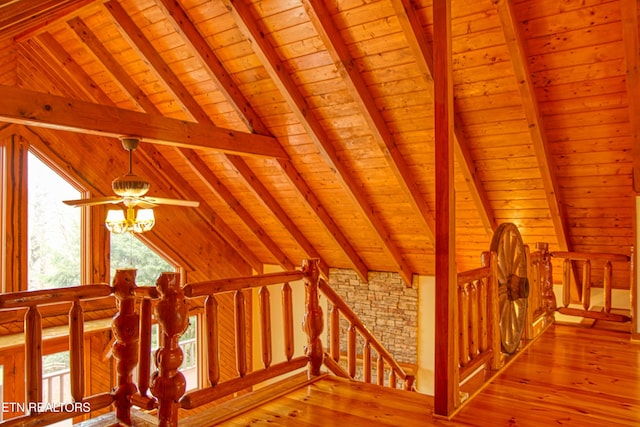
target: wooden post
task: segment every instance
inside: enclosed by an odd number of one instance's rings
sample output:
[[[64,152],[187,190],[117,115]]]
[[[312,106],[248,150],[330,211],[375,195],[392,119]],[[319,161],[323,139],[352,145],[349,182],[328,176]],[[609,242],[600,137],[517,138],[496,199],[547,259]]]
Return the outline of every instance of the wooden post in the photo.
[[[180,274],[173,272],[164,272],[157,280],[156,286],[160,298],[155,309],[155,315],[162,332],[162,345],[156,352],[155,356],[157,369],[153,374],[151,382],[151,392],[158,400],[158,418],[160,427],[177,426],[178,418],[179,401],[186,389],[186,381],[184,375],[178,370],[183,360],[183,353],[179,345],[179,338],[186,330],[188,326],[188,306],[180,282]]]
[[[542,289],[543,306],[547,317],[553,318],[557,309],[556,299],[553,288],[553,275],[551,257],[548,248],[548,243],[544,242],[537,242],[536,247],[541,254],[540,285]]]
[[[28,277],[27,279],[28,249],[27,209],[28,205],[27,190],[27,166],[28,142],[18,135],[12,135],[2,140],[3,151],[0,155],[0,187],[0,194],[3,198],[2,202],[4,206],[4,215],[0,218],[4,241],[0,248],[0,259],[3,263],[0,269],[0,292],[15,292],[27,290]]]
[[[482,255],[482,266],[490,265],[490,274],[487,286],[488,304],[488,345],[491,349],[493,354],[491,369],[495,371],[499,369],[502,363],[501,340],[499,324],[500,320],[498,294],[498,266],[497,253],[493,251],[489,253],[485,251]]]
[[[436,266],[435,360],[434,409],[435,414],[445,416],[451,414],[459,401],[458,386],[458,362],[456,313],[457,309],[456,298],[457,276],[455,262],[455,212],[453,168],[453,91],[451,35],[451,0],[434,1],[433,4],[434,99],[435,139],[436,222],[435,244]]]
[[[131,425],[131,417],[130,413],[132,396],[137,392],[137,388],[133,381],[132,372],[138,361],[139,323],[139,317],[135,312],[135,294],[134,296],[136,269],[118,269],[113,280],[113,287],[118,309],[118,313],[114,316],[112,328],[115,339],[113,346],[113,354],[116,361],[116,371],[117,375],[115,397],[116,416],[119,421],[127,425]]]
[[[320,369],[323,363],[323,359],[324,353],[320,335],[323,329],[323,314],[322,309],[319,304],[319,293],[318,289],[319,275],[319,259],[311,259],[303,261],[302,269],[305,274],[304,278],[306,299],[305,312],[303,322],[303,327],[308,337],[308,342],[305,350],[305,354],[309,359],[309,376],[316,376],[320,374]]]

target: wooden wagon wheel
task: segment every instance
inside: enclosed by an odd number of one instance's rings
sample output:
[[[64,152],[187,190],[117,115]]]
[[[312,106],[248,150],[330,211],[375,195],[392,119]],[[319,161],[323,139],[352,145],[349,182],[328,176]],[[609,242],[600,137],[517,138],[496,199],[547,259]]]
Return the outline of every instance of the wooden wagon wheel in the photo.
[[[491,251],[497,252],[498,266],[498,299],[500,318],[500,332],[503,351],[510,354],[517,350],[525,327],[526,312],[528,303],[529,285],[527,277],[527,266],[525,249],[522,238],[516,226],[511,223],[505,223],[500,225],[494,234],[491,244]]]

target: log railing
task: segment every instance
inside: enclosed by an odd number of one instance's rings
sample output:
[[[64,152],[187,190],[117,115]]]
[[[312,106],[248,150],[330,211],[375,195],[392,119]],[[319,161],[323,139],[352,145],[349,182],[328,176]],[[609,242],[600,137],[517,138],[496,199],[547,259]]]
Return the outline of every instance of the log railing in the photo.
[[[499,369],[501,361],[500,354],[501,350],[499,326],[497,276],[497,260],[495,252],[482,254],[483,267],[461,273],[457,275],[458,326],[458,344],[459,382],[464,382],[483,365],[488,365],[491,370]]]
[[[292,372],[306,366],[308,361],[307,357],[293,357],[293,307],[289,282],[304,279],[305,273],[300,270],[234,279],[226,279],[187,284],[184,288],[184,294],[187,298],[206,297],[205,304],[204,324],[207,341],[205,345],[207,350],[208,386],[188,393],[180,399],[180,407],[187,409],[195,408],[217,399],[249,388],[268,379]],[[236,365],[237,377],[221,381],[220,356],[221,347],[218,336],[218,297],[225,293],[233,293],[236,348]],[[261,326],[259,335],[262,341],[262,361],[265,369],[249,371],[249,356],[247,350],[248,325],[246,323],[246,311],[245,292],[257,288],[260,296],[260,320]],[[267,286],[282,284],[281,292],[283,302],[284,342],[286,361],[272,365],[271,315],[269,291]]]
[[[630,320],[630,316],[623,314],[612,313],[613,263],[624,264],[630,264],[631,257],[621,254],[572,252],[552,252],[552,257],[563,258],[562,306],[558,308],[558,312],[569,315],[600,320],[619,322],[626,322]],[[574,271],[573,267],[575,261],[582,262],[582,275],[579,307],[568,307],[572,303],[571,288]],[[592,304],[592,296],[593,284],[592,269],[602,268],[603,275],[602,280],[603,306],[595,308]]]
[[[475,393],[503,367],[508,357],[502,350],[500,334],[500,321],[498,293],[497,253],[485,251],[482,255],[482,266],[476,269],[462,272],[457,275],[457,298],[458,363],[459,369],[458,378],[459,404],[467,400],[471,394]],[[552,280],[551,257],[546,244],[537,244],[537,251],[530,254],[529,247],[525,245],[527,264],[527,277],[529,284],[528,306],[524,340],[531,340],[540,334],[552,322],[555,309],[555,298],[553,294]]]
[[[25,360],[25,394],[24,414],[2,422],[2,426],[21,426],[29,424],[47,424],[86,414],[90,410],[97,410],[110,406],[115,399],[115,395],[107,392],[90,396],[85,396],[84,347],[84,314],[81,301],[104,297],[111,294],[112,288],[106,284],[87,285],[43,290],[25,291],[4,294],[0,294],[0,310],[15,310],[26,309],[24,324]],[[43,345],[41,307],[56,303],[71,303],[69,314],[70,384],[72,402],[65,402],[63,407],[43,404],[43,386],[42,351]]]
[[[331,304],[329,326],[330,332],[329,353],[325,355],[325,365],[336,375],[352,379],[356,378],[357,362],[359,358],[357,347],[357,334],[361,337],[364,343],[361,350],[362,370],[362,378],[364,382],[371,383],[374,366],[376,373],[376,384],[397,388],[397,382],[401,381],[405,390],[413,390],[414,382],[414,376],[407,373],[377,339],[370,332],[355,313],[322,278],[319,283],[320,290],[326,297]],[[341,356],[340,341],[340,324],[341,314],[348,323],[347,336],[347,366],[346,370],[339,364]],[[375,364],[372,363],[372,351],[376,353]],[[387,384],[385,384],[385,374],[388,370]]]

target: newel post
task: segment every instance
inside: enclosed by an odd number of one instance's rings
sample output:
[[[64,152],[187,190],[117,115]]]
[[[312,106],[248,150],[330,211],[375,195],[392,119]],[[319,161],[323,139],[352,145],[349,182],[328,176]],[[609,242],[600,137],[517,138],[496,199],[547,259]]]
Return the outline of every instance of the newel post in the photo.
[[[322,365],[324,352],[320,336],[322,332],[324,323],[322,309],[319,304],[319,293],[318,289],[319,277],[319,259],[303,260],[302,269],[305,274],[304,278],[305,288],[305,312],[303,322],[303,327],[308,337],[308,341],[305,350],[305,354],[309,359],[309,376],[316,376],[320,374],[320,369]]]
[[[184,375],[178,370],[183,360],[183,353],[179,345],[179,338],[186,330],[188,326],[188,309],[183,290],[180,284],[180,273],[161,273],[157,281],[156,286],[159,296],[159,300],[155,308],[155,315],[160,327],[163,339],[161,339],[162,346],[156,351],[155,356],[157,369],[152,376],[150,388],[152,393],[158,400],[158,418],[160,427],[169,426],[177,426],[178,418],[179,401],[186,389],[186,381]]]
[[[548,243],[544,242],[536,242],[536,247],[541,254],[540,278],[541,290],[543,302],[543,308],[547,317],[553,319],[557,308],[556,304],[556,300],[553,288],[553,277],[551,255],[548,249]]]
[[[115,274],[113,282],[113,290],[117,303],[118,313],[114,316],[112,328],[115,339],[113,345],[113,354],[116,361],[117,384],[115,392],[115,398],[116,416],[118,420],[127,425],[131,425],[131,416],[130,412],[132,396],[137,392],[137,387],[133,381],[132,372],[138,361],[139,325],[139,318],[135,310],[135,294],[134,296],[136,269],[118,269]]]

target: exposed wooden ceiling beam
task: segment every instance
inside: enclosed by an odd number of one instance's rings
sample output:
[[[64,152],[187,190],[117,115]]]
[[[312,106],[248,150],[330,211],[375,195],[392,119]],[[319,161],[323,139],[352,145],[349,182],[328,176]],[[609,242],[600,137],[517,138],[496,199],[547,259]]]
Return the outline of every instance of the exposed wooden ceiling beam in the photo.
[[[458,124],[462,121],[454,112],[454,147],[457,163],[465,179],[483,225],[488,236],[492,236],[497,226],[494,213],[481,181],[478,175],[464,135]],[[434,63],[432,49],[425,35],[422,24],[414,9],[413,2],[409,0],[392,0],[395,11],[409,45],[413,52],[420,70],[433,94],[433,73]]]
[[[213,51],[179,4],[173,0],[156,0],[157,5],[162,8],[164,13],[172,22],[175,29],[182,35],[184,40],[198,57],[209,75],[222,93],[251,131],[264,135],[270,135],[270,132],[255,110],[246,99]],[[276,159],[280,167],[306,202],[310,205],[312,211],[316,214],[328,233],[333,238],[350,260],[354,269],[363,281],[368,281],[368,269],[348,240],[334,222],[290,161],[286,159]],[[241,157],[227,154],[227,158],[240,174],[254,194],[274,215],[309,257],[320,259],[320,270],[328,278],[328,265],[320,256],[312,245],[255,175]]]
[[[205,111],[190,94],[187,89],[154,48],[119,3],[112,1],[107,1],[104,6],[109,10],[122,34],[128,40],[130,44],[147,63],[178,101],[194,119],[201,123],[214,124]],[[240,218],[262,244],[274,257],[283,268],[290,270],[297,267],[286,255],[259,224],[209,168],[203,160],[192,150],[180,148],[178,152],[185,162],[211,191],[225,201]],[[328,270],[324,272],[328,275]]]
[[[4,2],[0,6],[0,39],[15,37],[20,37],[27,32],[31,34],[45,26],[63,18],[70,13],[84,6],[93,2],[93,0],[47,0],[45,1],[22,1]]]
[[[287,158],[287,155],[275,138],[266,136],[233,131],[206,124],[193,123],[124,109],[71,99],[14,87],[0,85],[0,122],[7,122],[118,138],[124,135],[139,137],[146,142],[203,150],[210,150],[248,156]]]
[[[136,151],[146,159],[148,164],[154,166],[148,167],[142,163],[145,168],[145,175],[154,182],[158,183],[160,179],[166,181],[184,197],[197,200],[201,203],[198,212],[202,217],[238,254],[242,259],[258,271],[262,271],[262,264],[244,242],[239,239],[231,227],[218,218],[215,212],[198,193],[194,191],[187,181],[181,177],[170,163],[166,161],[156,148],[149,144],[141,144]],[[58,77],[67,81],[72,88],[72,92],[82,92],[79,81],[85,83],[92,80],[81,68],[70,66],[76,73],[73,77],[68,74],[64,66],[57,71],[62,74]],[[144,94],[140,94],[141,105],[146,105],[150,114],[161,115],[155,106]],[[58,61],[49,56],[41,56],[34,59],[39,60],[39,67],[41,68]],[[112,103],[103,92],[98,97],[109,104]],[[53,49],[57,48],[55,41],[49,40]],[[102,92],[98,87],[97,92]],[[106,63],[112,63],[111,59]],[[69,59],[67,61],[75,62]]]
[[[622,20],[623,38],[625,52],[626,70],[626,80],[628,105],[631,131],[632,135],[633,159],[633,185],[635,193],[640,193],[640,45],[638,23],[638,0],[621,0],[620,3]]]
[[[225,5],[232,15],[242,33],[250,42],[254,52],[258,57],[289,106],[314,142],[335,176],[360,210],[371,227],[375,231],[385,250],[389,254],[396,264],[396,269],[407,285],[411,286],[413,274],[411,268],[404,259],[401,252],[392,240],[392,236],[367,200],[365,194],[356,183],[349,169],[340,161],[320,121],[313,115],[307,102],[288,72],[286,67],[266,39],[264,32],[260,30],[247,5],[243,1],[224,0]]]
[[[501,21],[514,72],[523,101],[524,110],[541,174],[546,197],[551,213],[551,218],[553,222],[560,250],[570,250],[570,239],[568,233],[567,216],[559,199],[559,186],[557,182],[553,157],[549,154],[547,138],[544,129],[543,119],[539,109],[534,86],[529,70],[524,46],[519,31],[515,15],[509,0],[496,0],[494,3],[498,11]]]
[[[354,60],[337,29],[324,3],[318,0],[305,0],[303,3],[309,17],[341,75],[346,86],[353,100],[359,107],[360,111],[379,145],[381,151],[400,186],[408,198],[413,210],[419,212],[430,241],[435,244],[434,236],[435,222],[434,215],[424,197],[420,191],[395,141],[362,76],[356,68]]]

